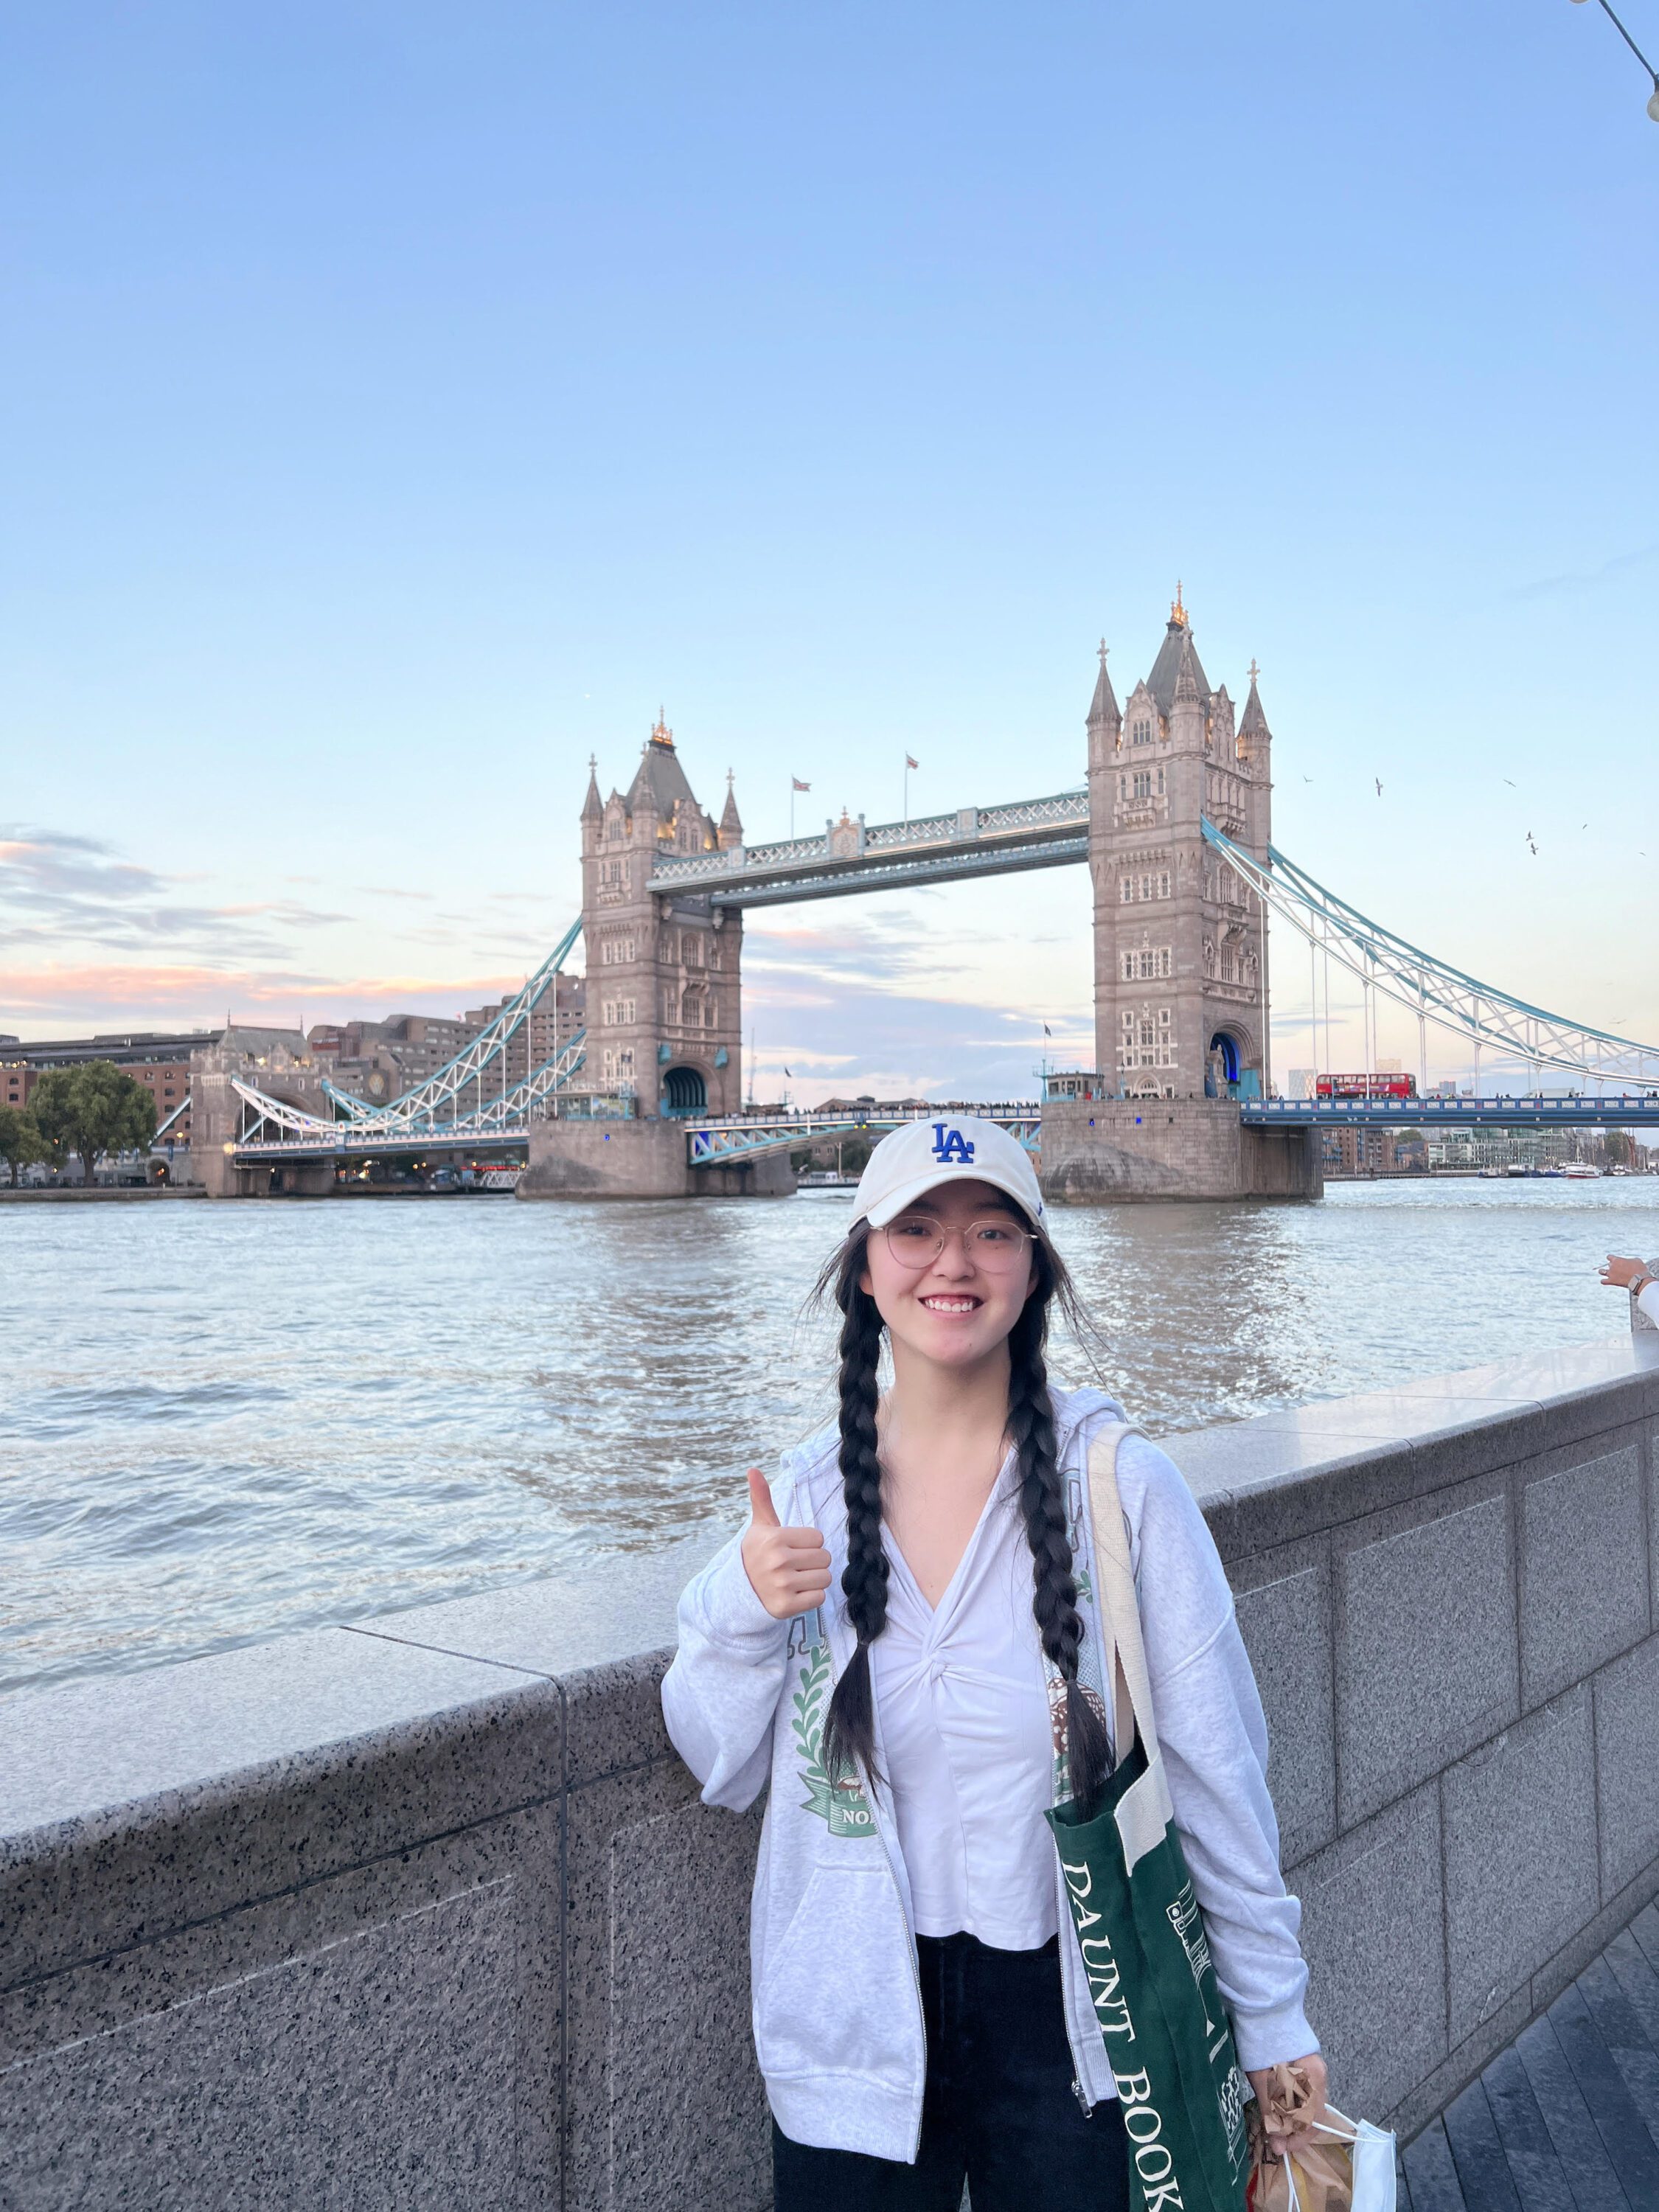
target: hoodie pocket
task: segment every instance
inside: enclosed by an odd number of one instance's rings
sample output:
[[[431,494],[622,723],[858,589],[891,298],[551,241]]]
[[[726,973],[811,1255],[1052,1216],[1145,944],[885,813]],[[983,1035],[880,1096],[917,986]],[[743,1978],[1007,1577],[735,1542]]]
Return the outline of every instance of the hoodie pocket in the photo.
[[[863,1869],[815,1867],[780,1944],[766,1959],[756,2003],[756,2041],[762,2072],[792,2076],[828,2071],[886,2075],[896,2087],[916,2070],[921,2061],[922,2033],[919,1996],[902,1912],[887,1868],[875,1864]]]

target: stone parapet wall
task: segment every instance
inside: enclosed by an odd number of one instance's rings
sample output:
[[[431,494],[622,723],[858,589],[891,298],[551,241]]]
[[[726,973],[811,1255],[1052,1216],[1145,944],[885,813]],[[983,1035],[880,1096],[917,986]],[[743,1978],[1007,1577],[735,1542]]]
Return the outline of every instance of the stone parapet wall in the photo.
[[[757,1820],[706,1810],[665,1739],[657,1696],[677,1593],[706,1544],[565,1577],[0,1704],[0,2202],[9,2212],[229,2212],[292,2204],[579,2212],[762,2212],[769,2196],[763,2100],[749,2046],[745,1912]],[[1479,2069],[1659,1887],[1658,1339],[1565,1352],[1170,1439],[1226,1559],[1273,1735],[1273,1781],[1313,1975],[1310,2006],[1346,2103],[1409,2130]]]
[[[1290,1887],[1303,1899],[1313,2015],[1349,2106],[1413,2132],[1568,1983],[1659,1887],[1659,1342],[1619,1339],[1166,1440],[1203,1504],[1230,1573],[1275,1746],[1271,1772]]]

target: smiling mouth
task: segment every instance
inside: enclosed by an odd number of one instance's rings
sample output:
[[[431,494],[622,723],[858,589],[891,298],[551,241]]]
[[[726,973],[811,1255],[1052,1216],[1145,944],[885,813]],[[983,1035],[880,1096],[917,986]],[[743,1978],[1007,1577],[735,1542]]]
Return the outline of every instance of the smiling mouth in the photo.
[[[947,1315],[969,1314],[977,1310],[983,1301],[973,1296],[937,1294],[922,1297],[920,1302],[927,1310]]]

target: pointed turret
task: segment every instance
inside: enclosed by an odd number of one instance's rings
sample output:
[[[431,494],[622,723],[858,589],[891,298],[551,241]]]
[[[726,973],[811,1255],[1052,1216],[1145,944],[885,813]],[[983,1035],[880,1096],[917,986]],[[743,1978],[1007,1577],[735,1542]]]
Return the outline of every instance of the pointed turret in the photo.
[[[743,829],[734,795],[732,770],[728,769],[726,798],[717,830],[718,847],[723,851],[740,848],[743,842]]]
[[[1259,670],[1253,659],[1250,668],[1250,687],[1239,727],[1241,746],[1271,741],[1272,734],[1261,702],[1258,686]]]
[[[582,822],[598,821],[603,818],[603,804],[597,781],[597,756],[590,755],[590,779],[580,816]]]
[[[1086,721],[1088,760],[1091,775],[1114,757],[1122,744],[1121,718],[1107,668],[1108,648],[1103,638],[1098,647],[1099,672]]]
[[[1180,687],[1183,699],[1207,702],[1210,689],[1194,644],[1189,618],[1178,586],[1164,641],[1146,683],[1162,717],[1169,717]]]
[[[1087,727],[1092,732],[1098,728],[1119,729],[1121,719],[1107,667],[1109,649],[1103,637],[1098,647],[1099,672],[1087,719]]]

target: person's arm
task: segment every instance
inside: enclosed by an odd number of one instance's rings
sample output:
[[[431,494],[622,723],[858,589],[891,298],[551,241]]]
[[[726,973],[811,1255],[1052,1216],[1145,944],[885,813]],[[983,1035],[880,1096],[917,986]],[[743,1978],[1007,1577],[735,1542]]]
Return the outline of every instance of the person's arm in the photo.
[[[1633,1256],[1609,1255],[1600,1273],[1600,1279],[1605,1286],[1620,1288],[1634,1293],[1636,1307],[1645,1319],[1659,1328],[1659,1273],[1650,1270],[1647,1263]]]
[[[725,1546],[684,1590],[678,1609],[678,1649],[661,1686],[664,1716],[671,1741],[702,1786],[702,1802],[742,1811],[755,1801],[768,1777],[774,1719],[787,1669],[788,1622],[793,1616],[817,1607],[828,1583],[828,1557],[817,1530],[783,1527],[763,1477],[750,1471],[751,1519],[747,1531]]]
[[[1300,1904],[1286,1893],[1280,1869],[1278,1826],[1267,1782],[1267,1735],[1259,1695],[1235,1615],[1231,1588],[1198,1503],[1171,1461],[1146,1439],[1129,1438],[1122,1448],[1120,1469],[1140,1492],[1139,1512],[1130,1516],[1153,1707],[1172,1802],[1196,1896],[1203,1910],[1218,1981],[1231,2011],[1241,2064],[1261,2093],[1269,2069],[1279,2063],[1300,2065],[1316,2085],[1316,2115],[1322,2106],[1325,2069],[1304,2008],[1309,1973],[1299,1948]]]

